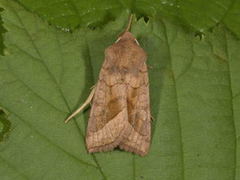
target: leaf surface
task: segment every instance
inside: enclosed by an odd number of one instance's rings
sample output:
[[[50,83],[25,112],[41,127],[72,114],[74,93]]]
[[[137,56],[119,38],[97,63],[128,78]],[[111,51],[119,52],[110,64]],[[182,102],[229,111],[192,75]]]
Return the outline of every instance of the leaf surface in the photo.
[[[166,17],[174,20],[192,28],[196,31],[204,32],[222,22],[231,30],[240,37],[240,14],[239,9],[240,5],[240,1],[234,0],[210,0],[206,1],[200,0],[186,0],[182,1],[174,0],[117,0],[118,1],[110,0],[87,0],[89,1],[81,0],[42,0],[38,1],[32,0],[15,0],[17,1],[29,10],[38,14],[43,18],[65,30],[70,30],[67,28],[81,27],[85,26],[96,27],[102,26],[113,19],[116,19],[120,13],[127,10],[135,13],[139,16],[152,17]]]
[[[191,32],[163,18],[159,19],[153,18],[146,24],[143,19],[133,22],[132,31],[148,54],[152,115],[154,119],[152,123],[153,131],[150,153],[145,157],[140,157],[127,152],[116,150],[112,152],[90,154],[86,152],[84,140],[85,132],[89,111],[85,111],[67,125],[63,123],[64,119],[84,101],[90,91],[90,87],[96,83],[99,70],[104,58],[104,49],[115,41],[126,25],[128,14],[124,13],[115,21],[110,23],[101,30],[90,31],[84,28],[71,33],[63,32],[51,26],[12,1],[2,0],[0,5],[4,8],[3,17],[4,27],[8,32],[4,34],[6,50],[5,55],[0,58],[0,105],[9,112],[9,119],[12,125],[8,138],[0,143],[0,174],[3,179],[74,179],[107,179],[122,180],[142,179],[153,180],[157,179],[172,180],[236,180],[240,178],[240,149],[239,145],[240,119],[240,70],[240,57],[239,53],[240,43],[227,29],[220,25],[204,36],[201,40]]]

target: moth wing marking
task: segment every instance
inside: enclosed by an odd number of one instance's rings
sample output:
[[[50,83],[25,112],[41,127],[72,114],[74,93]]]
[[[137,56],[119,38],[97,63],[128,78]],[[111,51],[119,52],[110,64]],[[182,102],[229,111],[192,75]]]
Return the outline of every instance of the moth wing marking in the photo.
[[[127,93],[128,92],[127,96],[128,112],[128,125],[131,129],[129,134],[127,135],[125,139],[122,140],[120,144],[120,148],[140,155],[143,156],[147,154],[149,149],[151,137],[151,122],[150,107],[149,96],[148,77],[147,72],[141,72],[138,79],[138,83],[134,82],[137,80],[134,78],[130,78],[129,77]],[[135,85],[140,85],[136,89]]]

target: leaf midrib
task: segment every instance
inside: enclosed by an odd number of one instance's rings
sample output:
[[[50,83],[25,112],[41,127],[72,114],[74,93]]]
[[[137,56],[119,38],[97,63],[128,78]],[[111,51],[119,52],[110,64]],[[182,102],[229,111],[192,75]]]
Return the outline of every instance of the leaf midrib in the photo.
[[[229,86],[230,95],[231,103],[231,114],[233,127],[234,141],[234,163],[233,161],[234,165],[234,180],[236,180],[237,168],[237,133],[235,121],[234,107],[233,98],[232,80],[231,68],[229,54],[228,45],[227,36],[226,38],[226,33],[224,30],[224,37],[225,45],[227,60],[227,66],[229,74],[228,76]]]
[[[182,133],[181,117],[180,116],[179,104],[178,100],[177,85],[175,75],[172,64],[171,48],[170,48],[168,36],[166,29],[166,26],[164,22],[162,20],[161,22],[163,26],[163,29],[164,33],[163,33],[165,38],[168,51],[169,58],[169,62],[170,68],[172,72],[172,76],[174,87],[174,91],[176,103],[176,108],[178,124],[179,130],[180,148],[181,160],[182,168],[182,180],[185,180],[185,164],[184,153],[184,149]]]

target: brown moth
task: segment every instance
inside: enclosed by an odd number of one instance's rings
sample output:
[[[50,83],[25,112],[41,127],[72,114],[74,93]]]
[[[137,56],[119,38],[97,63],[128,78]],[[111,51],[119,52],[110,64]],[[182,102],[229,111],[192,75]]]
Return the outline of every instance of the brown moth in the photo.
[[[140,47],[138,42],[135,38],[129,31],[131,21],[131,17],[130,19],[127,30],[120,36],[116,42],[105,50],[105,59],[101,69],[98,82],[90,94],[86,102],[65,121],[66,122],[78,113],[88,104],[92,101],[92,106],[87,128],[86,143],[88,152],[95,152],[110,151],[117,147],[126,151],[132,152],[142,156],[146,155],[149,149],[151,137],[151,118],[150,111],[149,90],[148,71],[146,63],[147,56],[144,50]]]

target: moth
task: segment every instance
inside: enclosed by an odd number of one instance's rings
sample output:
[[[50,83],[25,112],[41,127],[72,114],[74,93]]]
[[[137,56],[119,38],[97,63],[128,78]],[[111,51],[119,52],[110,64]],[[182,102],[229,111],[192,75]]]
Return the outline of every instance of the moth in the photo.
[[[92,106],[87,128],[86,142],[87,150],[91,153],[95,152],[110,151],[117,147],[126,151],[134,153],[143,156],[148,153],[151,139],[151,118],[150,111],[149,88],[148,71],[146,63],[147,57],[146,52],[142,49],[134,36],[129,32],[132,16],[131,16],[126,30],[119,37],[116,42],[105,50],[105,59],[100,72],[98,82],[83,105],[64,121],[67,122],[78,113],[87,105],[91,102]]]

